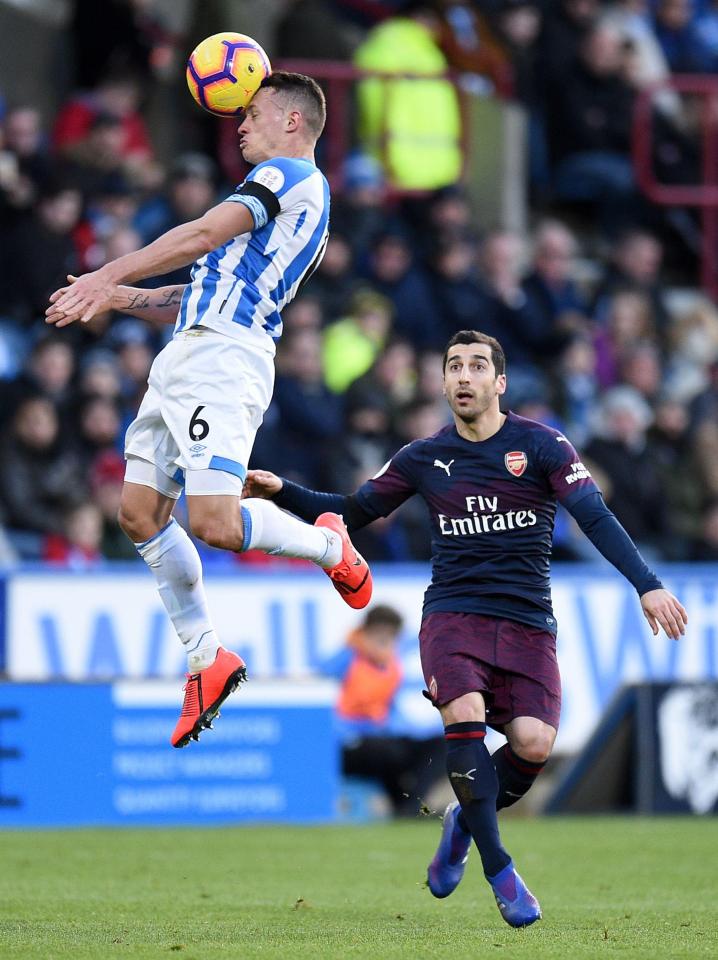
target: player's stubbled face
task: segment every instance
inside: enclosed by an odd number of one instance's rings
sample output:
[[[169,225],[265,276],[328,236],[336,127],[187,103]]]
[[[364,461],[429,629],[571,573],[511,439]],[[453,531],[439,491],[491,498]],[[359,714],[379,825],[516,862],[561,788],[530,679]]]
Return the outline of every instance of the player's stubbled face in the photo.
[[[444,391],[451,409],[454,414],[466,422],[471,422],[485,412],[494,402],[497,395],[503,392],[499,385],[503,383],[503,377],[497,377],[491,357],[490,346],[483,344],[458,344],[450,350],[444,373]]]
[[[243,121],[238,128],[240,150],[247,163],[256,164],[277,155],[285,116],[285,112],[273,95],[274,91],[267,89],[260,89],[255,95],[246,109]]]

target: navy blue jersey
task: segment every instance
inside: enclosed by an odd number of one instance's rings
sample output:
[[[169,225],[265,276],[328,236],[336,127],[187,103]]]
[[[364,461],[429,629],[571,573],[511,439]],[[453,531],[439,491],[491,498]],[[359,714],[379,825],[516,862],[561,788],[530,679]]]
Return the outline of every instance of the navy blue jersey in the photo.
[[[503,426],[488,440],[473,442],[461,437],[453,424],[426,439],[416,440],[401,449],[374,478],[364,483],[354,496],[359,506],[373,516],[387,516],[412,494],[420,494],[429,509],[432,533],[432,580],[425,594],[424,614],[440,611],[474,612],[516,620],[556,632],[550,592],[550,555],[557,502],[571,508],[578,501],[599,491],[572,444],[561,433],[537,422],[509,413]]]

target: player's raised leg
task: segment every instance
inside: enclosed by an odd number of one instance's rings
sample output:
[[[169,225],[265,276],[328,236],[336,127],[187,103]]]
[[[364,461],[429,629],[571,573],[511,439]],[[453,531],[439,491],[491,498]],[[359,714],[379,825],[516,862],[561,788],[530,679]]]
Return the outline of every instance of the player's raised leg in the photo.
[[[447,829],[446,822],[439,847],[429,869],[429,887],[436,896],[448,896],[463,876],[463,869],[457,869],[456,859],[463,848],[468,855],[468,834],[472,837],[479,851],[485,876],[492,888],[499,909],[506,922],[515,927],[529,925],[542,917],[539,904],[522,881],[500,839],[496,810],[498,780],[492,760],[484,741],[486,733],[484,700],[479,692],[471,692],[440,707],[445,726],[448,777],[460,806],[460,812],[450,808]]]
[[[190,523],[193,533],[211,546],[238,552],[255,549],[276,556],[307,559],[317,564],[327,573],[336,589],[347,604],[355,608],[361,608],[367,605],[371,597],[372,581],[368,565],[353,547],[341,518],[335,514],[322,514],[313,525],[304,522],[281,510],[267,499],[251,498],[239,501],[237,497],[214,497],[188,496]],[[197,482],[196,476],[192,475],[193,484]]]
[[[224,700],[246,676],[245,665],[239,656],[221,647],[210,618],[203,582],[201,560],[194,545],[184,530],[171,516],[180,486],[148,462],[131,458],[128,465],[119,518],[123,530],[131,538],[156,579],[159,594],[187,654],[188,669],[184,702],[180,718],[171,738],[172,746],[181,747],[198,738],[201,730],[209,726]]]

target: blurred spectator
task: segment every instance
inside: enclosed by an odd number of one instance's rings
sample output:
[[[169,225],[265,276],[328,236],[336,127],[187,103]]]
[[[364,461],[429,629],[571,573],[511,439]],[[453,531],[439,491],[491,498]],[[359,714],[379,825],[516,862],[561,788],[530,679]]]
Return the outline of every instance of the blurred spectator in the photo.
[[[610,206],[601,209],[604,226],[615,233],[616,227],[632,211],[625,205],[636,196],[636,188],[630,153],[630,131],[634,94],[622,76],[623,54],[621,33],[609,23],[599,23],[589,29],[582,41],[578,61],[567,70],[560,85],[554,90],[548,117],[548,134],[550,154],[555,168],[554,190],[561,200],[601,202]]]
[[[701,517],[700,530],[692,552],[691,559],[702,562],[718,563],[718,500],[708,506]]]
[[[433,787],[445,777],[443,736],[420,739],[394,733],[392,729],[392,711],[402,680],[402,666],[396,651],[403,620],[392,607],[375,605],[365,615],[359,627],[348,635],[345,648],[322,665],[322,672],[342,679],[337,708],[338,727],[342,745],[342,770],[345,775],[379,779],[388,795],[396,816],[414,816]]]
[[[436,191],[427,202],[428,225],[426,243],[423,248],[424,255],[429,258],[433,253],[436,243],[441,244],[456,240],[462,240],[468,242],[478,242],[479,236],[470,200],[465,190],[455,185]]]
[[[27,397],[41,395],[50,400],[60,417],[63,430],[72,431],[71,415],[73,398],[72,383],[75,370],[75,359],[71,345],[62,336],[52,333],[38,340],[32,347],[21,373],[13,379],[0,387],[0,423],[3,423],[12,416],[19,403]]]
[[[585,459],[605,497],[606,503],[642,551],[654,553],[659,550],[668,531],[666,505],[662,490],[660,473],[648,447],[647,432],[653,418],[650,408],[638,392],[630,387],[613,387],[602,398],[599,410],[598,435],[585,447]],[[637,496],[637,484],[640,484],[640,496]]]
[[[478,5],[467,0],[438,0],[437,6],[440,16],[438,35],[439,44],[452,70],[459,74],[461,87],[473,93],[486,94],[495,91],[505,97],[512,91],[512,74],[506,52],[496,36],[489,20],[477,9]]]
[[[138,210],[133,224],[140,234],[143,245],[151,242],[171,228],[202,216],[217,200],[218,171],[215,163],[211,158],[201,153],[185,153],[177,157],[172,165],[166,192],[160,196],[152,195]],[[169,280],[153,278],[157,287],[166,283],[185,282],[181,280]],[[184,274],[188,278],[190,273],[187,267]]]
[[[654,31],[650,0],[616,0],[602,15],[602,19],[616,27],[623,38],[625,60],[628,82],[638,91],[665,80],[670,77],[670,68]],[[657,95],[656,103],[666,114],[675,115],[680,108],[680,101],[674,92],[666,90]]]
[[[294,299],[282,312],[283,326],[288,332],[302,329],[321,330],[324,325],[324,317],[321,302],[307,290]]]
[[[657,348],[654,344],[647,342],[639,342],[631,346],[622,361],[620,371],[620,383],[630,386],[639,393],[651,404],[656,400],[661,388],[663,372],[659,353]]]
[[[586,332],[587,327],[588,305],[575,279],[575,265],[577,245],[574,235],[564,224],[557,220],[543,220],[535,229],[533,244],[533,258],[530,272],[522,282],[522,288],[546,340],[545,354],[560,351],[574,333]]]
[[[324,334],[323,355],[324,375],[327,386],[335,393],[343,393],[352,382],[367,372],[384,346],[392,330],[392,310],[390,300],[371,290],[358,290],[352,299],[348,315],[327,327]]]
[[[477,323],[477,317],[482,317],[487,310],[487,296],[478,279],[476,245],[470,241],[456,238],[441,243],[435,248],[431,263],[433,268],[432,279],[435,303],[440,307],[435,320],[435,332],[432,343],[437,345],[448,340],[457,330],[470,329]]]
[[[668,533],[663,544],[663,556],[678,562],[690,559],[692,546],[700,534],[700,519],[706,496],[690,430],[689,412],[686,405],[666,395],[659,399],[655,407],[655,419],[648,435],[649,450],[658,474],[665,501]]]
[[[76,451],[83,469],[89,474],[95,462],[103,453],[118,452],[122,449],[123,443],[122,423],[116,401],[107,397],[90,396],[81,405],[78,412],[78,427],[75,442]]]
[[[606,305],[610,296],[619,291],[632,291],[645,295],[650,302],[656,329],[662,334],[667,330],[669,313],[665,302],[660,273],[663,256],[663,245],[654,235],[642,229],[632,228],[621,234],[612,248],[609,263],[595,293],[594,312],[599,323],[605,319]]]
[[[399,410],[396,420],[396,435],[400,444],[405,444],[417,439],[422,439],[433,435],[447,425],[448,418],[445,401],[439,399],[433,400],[419,397],[409,401]]]
[[[73,234],[80,218],[82,199],[79,191],[60,181],[48,180],[43,186],[41,196],[33,215],[23,219],[6,235],[0,255],[0,292],[4,315],[10,315],[27,325],[44,315],[49,295],[56,289],[66,283],[67,273],[79,273],[79,257]]]
[[[329,322],[338,319],[346,312],[352,297],[357,291],[359,284],[353,264],[353,252],[348,238],[333,230],[329,235],[324,256],[304,289],[321,303],[323,314]]]
[[[91,198],[105,193],[105,185],[122,182],[127,184],[127,191],[132,189],[123,160],[122,152],[125,135],[121,120],[112,113],[100,113],[92,118],[87,133],[79,143],[67,149],[61,169],[65,177],[82,192],[83,196]],[[113,193],[111,185],[106,192]]]
[[[0,125],[0,226],[5,230],[30,209],[35,198],[33,185],[21,174],[17,158],[12,151],[3,149],[2,130]]]
[[[711,365],[718,361],[718,310],[708,299],[701,299],[694,307],[675,316],[669,331],[668,346],[668,368],[666,374],[666,385],[672,394],[689,400],[700,393],[709,383]]]
[[[394,339],[388,342],[367,373],[352,382],[345,395],[345,409],[349,411],[369,403],[374,399],[379,400],[383,408],[394,415],[400,406],[414,397],[416,385],[415,352],[412,346],[406,341]]]
[[[274,429],[264,435],[253,457],[260,463],[263,451],[271,444],[271,463],[283,475],[306,485],[322,489],[327,483],[325,445],[330,445],[340,437],[342,430],[342,402],[326,386],[323,375],[321,334],[315,330],[305,329],[296,331],[288,331],[282,341],[277,361],[277,372],[273,401]]]
[[[592,418],[598,402],[599,392],[599,383],[596,374],[596,351],[590,338],[586,336],[574,337],[561,355],[557,368],[557,405],[566,425],[566,433],[573,444],[582,450],[588,439],[592,423]]]
[[[375,474],[396,450],[392,437],[392,418],[385,398],[378,394],[371,395],[363,394],[346,405],[344,434],[331,452],[330,458],[331,478],[326,489],[353,489]],[[366,545],[357,548],[368,559],[388,559],[383,553],[378,556],[374,550],[367,551]],[[371,542],[375,541],[375,523],[366,528]]]
[[[461,135],[461,119],[457,94],[451,82],[441,76],[447,70],[447,61],[438,44],[439,19],[430,3],[409,5],[405,15],[391,18],[371,30],[355,54],[354,63],[360,69],[390,74],[418,74],[422,79],[364,79],[357,86],[359,136],[363,149],[382,161],[391,185],[398,189],[427,190],[457,182],[462,166]]]
[[[136,251],[142,246],[142,241],[138,232],[132,228],[125,226],[119,226],[106,237],[103,247],[103,254],[100,262],[103,264]]]
[[[437,305],[434,301],[433,292],[427,273],[415,260],[411,249],[406,239],[398,234],[387,234],[377,239],[372,248],[365,276],[372,288],[390,300],[394,306],[394,331],[397,335],[409,340],[420,350],[444,345],[441,335],[436,329]]]
[[[131,228],[138,208],[138,193],[123,173],[116,171],[101,176],[97,183],[86,196],[85,214],[82,221],[75,232],[75,240],[80,250],[83,267],[88,270],[97,268],[109,260],[106,245],[110,237],[119,231]]]
[[[35,202],[43,184],[50,176],[52,165],[48,151],[47,139],[44,132],[40,112],[36,107],[29,105],[22,105],[9,110],[3,121],[6,147],[16,158],[22,189],[16,203],[16,207],[25,209]]]
[[[715,54],[706,43],[694,20],[695,8],[695,0],[657,0],[654,18],[655,33],[672,73],[707,73],[714,72],[718,64]]]
[[[521,374],[521,368],[529,372],[538,360],[552,348],[546,341],[547,332],[542,327],[542,314],[528,298],[522,287],[525,249],[522,238],[510,231],[496,230],[485,237],[480,250],[481,277],[485,299],[481,311],[480,327],[482,331],[500,339],[512,372],[514,388]]]
[[[540,0],[506,0],[497,5],[493,19],[496,35],[503,47],[509,63],[511,72],[510,91],[513,99],[517,100],[530,110],[535,109],[538,104],[541,90],[538,42],[542,26],[542,9]]]
[[[337,197],[332,197],[332,229],[347,239],[356,258],[366,258],[375,237],[386,231],[390,215],[385,206],[386,186],[382,167],[377,159],[360,151],[352,151],[343,163],[343,188]]]
[[[695,21],[695,29],[701,43],[714,59],[714,64],[718,58],[718,0],[708,0],[702,6],[702,8]]]
[[[629,292],[618,293],[606,302],[608,312],[605,319],[605,325],[597,331],[594,344],[596,351],[596,371],[601,386],[606,387],[616,384],[620,377],[621,369],[633,348],[639,343],[655,343],[656,331],[651,305],[647,298],[639,293]]]
[[[79,398],[91,397],[101,397],[115,402],[119,401],[121,394],[121,387],[119,367],[114,354],[108,348],[99,348],[92,351],[88,351],[82,360],[77,386]]]
[[[0,500],[4,507],[8,529],[45,534],[62,532],[65,512],[84,498],[85,485],[76,457],[64,447],[58,417],[52,404],[47,398],[37,396],[22,400],[15,413],[12,427],[5,439],[0,467]]]
[[[52,533],[46,537],[43,548],[43,560],[52,565],[74,570],[83,570],[94,569],[102,565],[103,559],[100,548],[102,539],[102,520],[100,510],[96,504],[87,501],[69,509],[64,515],[62,533]]]
[[[112,326],[108,340],[115,349],[121,378],[122,401],[127,415],[135,414],[146,390],[147,380],[157,347],[153,331],[142,321],[131,318],[117,320]]]
[[[705,390],[695,397],[690,406],[691,424],[699,467],[709,497],[718,501],[718,362],[714,361],[709,368],[709,380]]]
[[[572,72],[585,36],[595,23],[601,10],[600,0],[558,0],[545,6],[545,15],[540,36],[541,66],[540,74],[546,83],[547,102],[551,102],[553,95],[567,82]]]
[[[121,70],[108,73],[94,90],[79,93],[68,100],[58,114],[53,131],[53,146],[61,155],[89,171],[96,168],[106,171],[120,168],[141,185],[157,186],[158,169],[153,162],[154,151],[148,129],[140,112],[141,86],[135,74]]]

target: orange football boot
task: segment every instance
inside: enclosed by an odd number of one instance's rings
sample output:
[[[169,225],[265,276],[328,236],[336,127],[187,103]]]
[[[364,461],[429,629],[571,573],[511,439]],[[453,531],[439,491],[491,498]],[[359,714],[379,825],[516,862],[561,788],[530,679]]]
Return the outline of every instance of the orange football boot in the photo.
[[[212,720],[218,715],[221,704],[246,678],[245,664],[237,654],[220,647],[213,664],[197,674],[186,674],[185,695],[180,717],[171,738],[172,746],[179,748],[184,747],[192,740],[198,741],[202,729],[212,729]]]
[[[325,513],[316,518],[315,526],[326,527],[341,536],[342,543],[342,559],[333,567],[325,570],[337,591],[348,605],[355,609],[362,609],[369,603],[372,593],[372,577],[368,565],[355,549],[350,539],[345,525],[341,517],[334,513]]]

